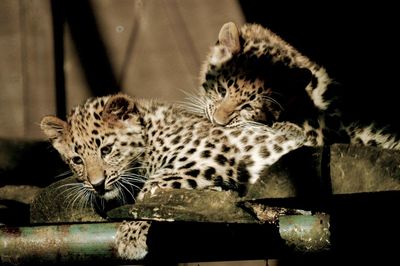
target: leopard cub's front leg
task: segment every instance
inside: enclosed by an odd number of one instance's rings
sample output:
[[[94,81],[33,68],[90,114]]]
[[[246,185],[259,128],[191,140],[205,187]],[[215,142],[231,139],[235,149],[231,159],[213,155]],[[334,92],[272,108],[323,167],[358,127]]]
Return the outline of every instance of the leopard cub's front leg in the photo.
[[[216,188],[215,182],[211,179],[207,179],[203,177],[200,173],[201,171],[195,167],[192,168],[187,170],[183,173],[176,172],[170,173],[164,172],[161,174],[151,176],[146,182],[137,197],[137,200],[143,200],[143,199],[147,193],[150,196],[154,195],[157,191],[161,189],[165,190],[172,189],[214,189],[221,190]]]
[[[146,221],[132,221],[128,222],[123,222],[118,228],[115,241],[119,256],[124,259],[135,260],[141,260],[147,255],[148,251],[147,242],[147,236],[151,223]],[[178,173],[168,174],[164,173],[157,176],[152,176],[144,185],[137,197],[137,200],[143,200],[145,194],[150,193],[151,196],[159,189],[175,189],[179,188],[188,189],[210,187],[214,184],[210,181],[203,181],[199,184],[193,176]]]
[[[147,240],[147,236],[151,223],[146,221],[130,221],[128,222],[124,221],[119,227],[116,234],[115,240],[115,244],[117,248],[118,254],[121,258],[125,259],[134,260],[140,260],[144,258],[148,253]]]

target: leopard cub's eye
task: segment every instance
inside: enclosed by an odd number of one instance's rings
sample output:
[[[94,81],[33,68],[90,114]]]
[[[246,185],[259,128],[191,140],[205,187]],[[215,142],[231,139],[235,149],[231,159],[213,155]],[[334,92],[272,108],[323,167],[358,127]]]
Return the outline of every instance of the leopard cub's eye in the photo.
[[[76,156],[71,159],[71,160],[73,163],[78,165],[83,164],[83,160],[80,158],[82,157]]]
[[[104,156],[110,153],[111,153],[112,149],[112,145],[108,145],[103,147],[102,147],[100,151],[102,156]]]
[[[225,97],[227,90],[223,87],[220,85],[217,87],[217,92],[223,97]]]
[[[242,106],[242,110],[250,111],[253,110],[252,106],[250,104],[246,104]]]

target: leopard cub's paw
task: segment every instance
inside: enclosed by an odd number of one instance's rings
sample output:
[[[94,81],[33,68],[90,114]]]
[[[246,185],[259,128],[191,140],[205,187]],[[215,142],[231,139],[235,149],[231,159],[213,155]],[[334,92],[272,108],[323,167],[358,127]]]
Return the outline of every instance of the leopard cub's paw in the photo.
[[[147,243],[147,234],[150,227],[150,222],[140,221],[136,221],[126,222],[124,221],[119,227],[117,231],[115,240],[115,244],[117,248],[118,254],[121,258],[131,260],[141,260],[146,256],[148,252]]]
[[[139,200],[143,200],[146,195],[151,197],[152,196],[160,189],[160,183],[156,181],[151,181],[153,182],[146,182],[138,194],[136,199]]]

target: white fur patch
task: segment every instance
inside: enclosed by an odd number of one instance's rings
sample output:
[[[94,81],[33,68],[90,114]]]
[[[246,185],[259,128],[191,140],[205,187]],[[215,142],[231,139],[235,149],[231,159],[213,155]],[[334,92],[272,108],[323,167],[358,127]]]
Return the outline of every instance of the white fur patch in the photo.
[[[310,86],[306,86],[308,87],[306,89],[314,103],[315,106],[322,110],[326,110],[328,107],[330,103],[330,101],[326,101],[323,97],[323,95],[326,91],[328,86],[332,81],[331,80],[328,76],[325,70],[326,69],[320,68],[319,71],[315,72],[313,70],[313,76],[314,74],[317,78],[318,82],[318,86],[312,90]]]
[[[356,129],[354,132],[354,138],[351,139],[351,142],[357,144],[356,139],[360,139],[364,145],[369,145],[367,144],[371,141],[375,141],[379,147],[381,147],[387,149],[396,149],[396,150],[400,149],[400,145],[395,139],[392,135],[383,133],[383,130],[374,131],[374,124],[373,126],[372,124],[367,127],[363,127],[361,131],[361,129]],[[349,135],[351,135],[351,131],[347,129]]]

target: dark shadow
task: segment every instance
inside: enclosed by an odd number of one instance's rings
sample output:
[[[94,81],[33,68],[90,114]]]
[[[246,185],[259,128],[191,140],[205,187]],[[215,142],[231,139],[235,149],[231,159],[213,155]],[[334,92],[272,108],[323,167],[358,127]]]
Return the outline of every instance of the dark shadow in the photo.
[[[332,194],[332,191],[330,175],[330,160],[329,156],[330,152],[329,147],[323,147],[316,149],[309,147],[303,147],[293,151],[282,157],[282,161],[281,163],[287,167],[287,174],[289,178],[293,183],[296,190],[297,200],[302,203],[311,207],[311,209],[318,210],[322,210],[326,211],[330,209],[329,200]],[[320,152],[316,152],[316,150],[320,150]]]
[[[62,160],[56,150],[52,148],[50,143],[46,141],[32,141],[8,140],[0,139],[0,186],[11,185],[32,185],[34,186],[45,187],[59,179],[66,177],[60,174],[67,172],[69,168]]]
[[[348,262],[357,262],[360,266],[365,259],[370,266],[376,261],[375,265],[395,265],[392,263],[387,263],[397,260],[398,254],[398,245],[394,244],[400,236],[400,231],[398,228],[398,203],[400,199],[400,193],[397,191],[388,192],[365,193],[334,196],[332,200],[331,223],[331,241],[333,245],[333,252],[343,258],[347,258]]]
[[[249,260],[262,259],[274,257],[279,257],[285,249],[283,242],[276,227],[268,224],[249,224],[190,222],[177,222],[153,222],[147,238],[147,242],[149,249],[149,253],[146,258],[145,265],[169,265],[180,262],[216,261],[239,260]]]
[[[65,22],[64,5],[64,1],[57,1],[53,0],[51,3],[52,18],[53,28],[54,62],[55,82],[56,109],[56,113],[58,117],[66,117],[66,93],[65,84],[64,61],[64,32]]]
[[[51,3],[53,15],[54,39],[54,52],[55,60],[57,115],[61,117],[65,117],[66,100],[65,89],[64,56],[64,38],[65,27],[67,24],[75,47],[89,88],[93,96],[102,96],[119,92],[119,85],[102,37],[99,31],[95,16],[90,1],[86,0],[76,1],[54,0]]]
[[[29,205],[17,201],[11,200],[1,200],[0,198],[0,206],[2,206],[0,209],[0,225],[2,224],[16,226],[25,226],[29,224]]]

